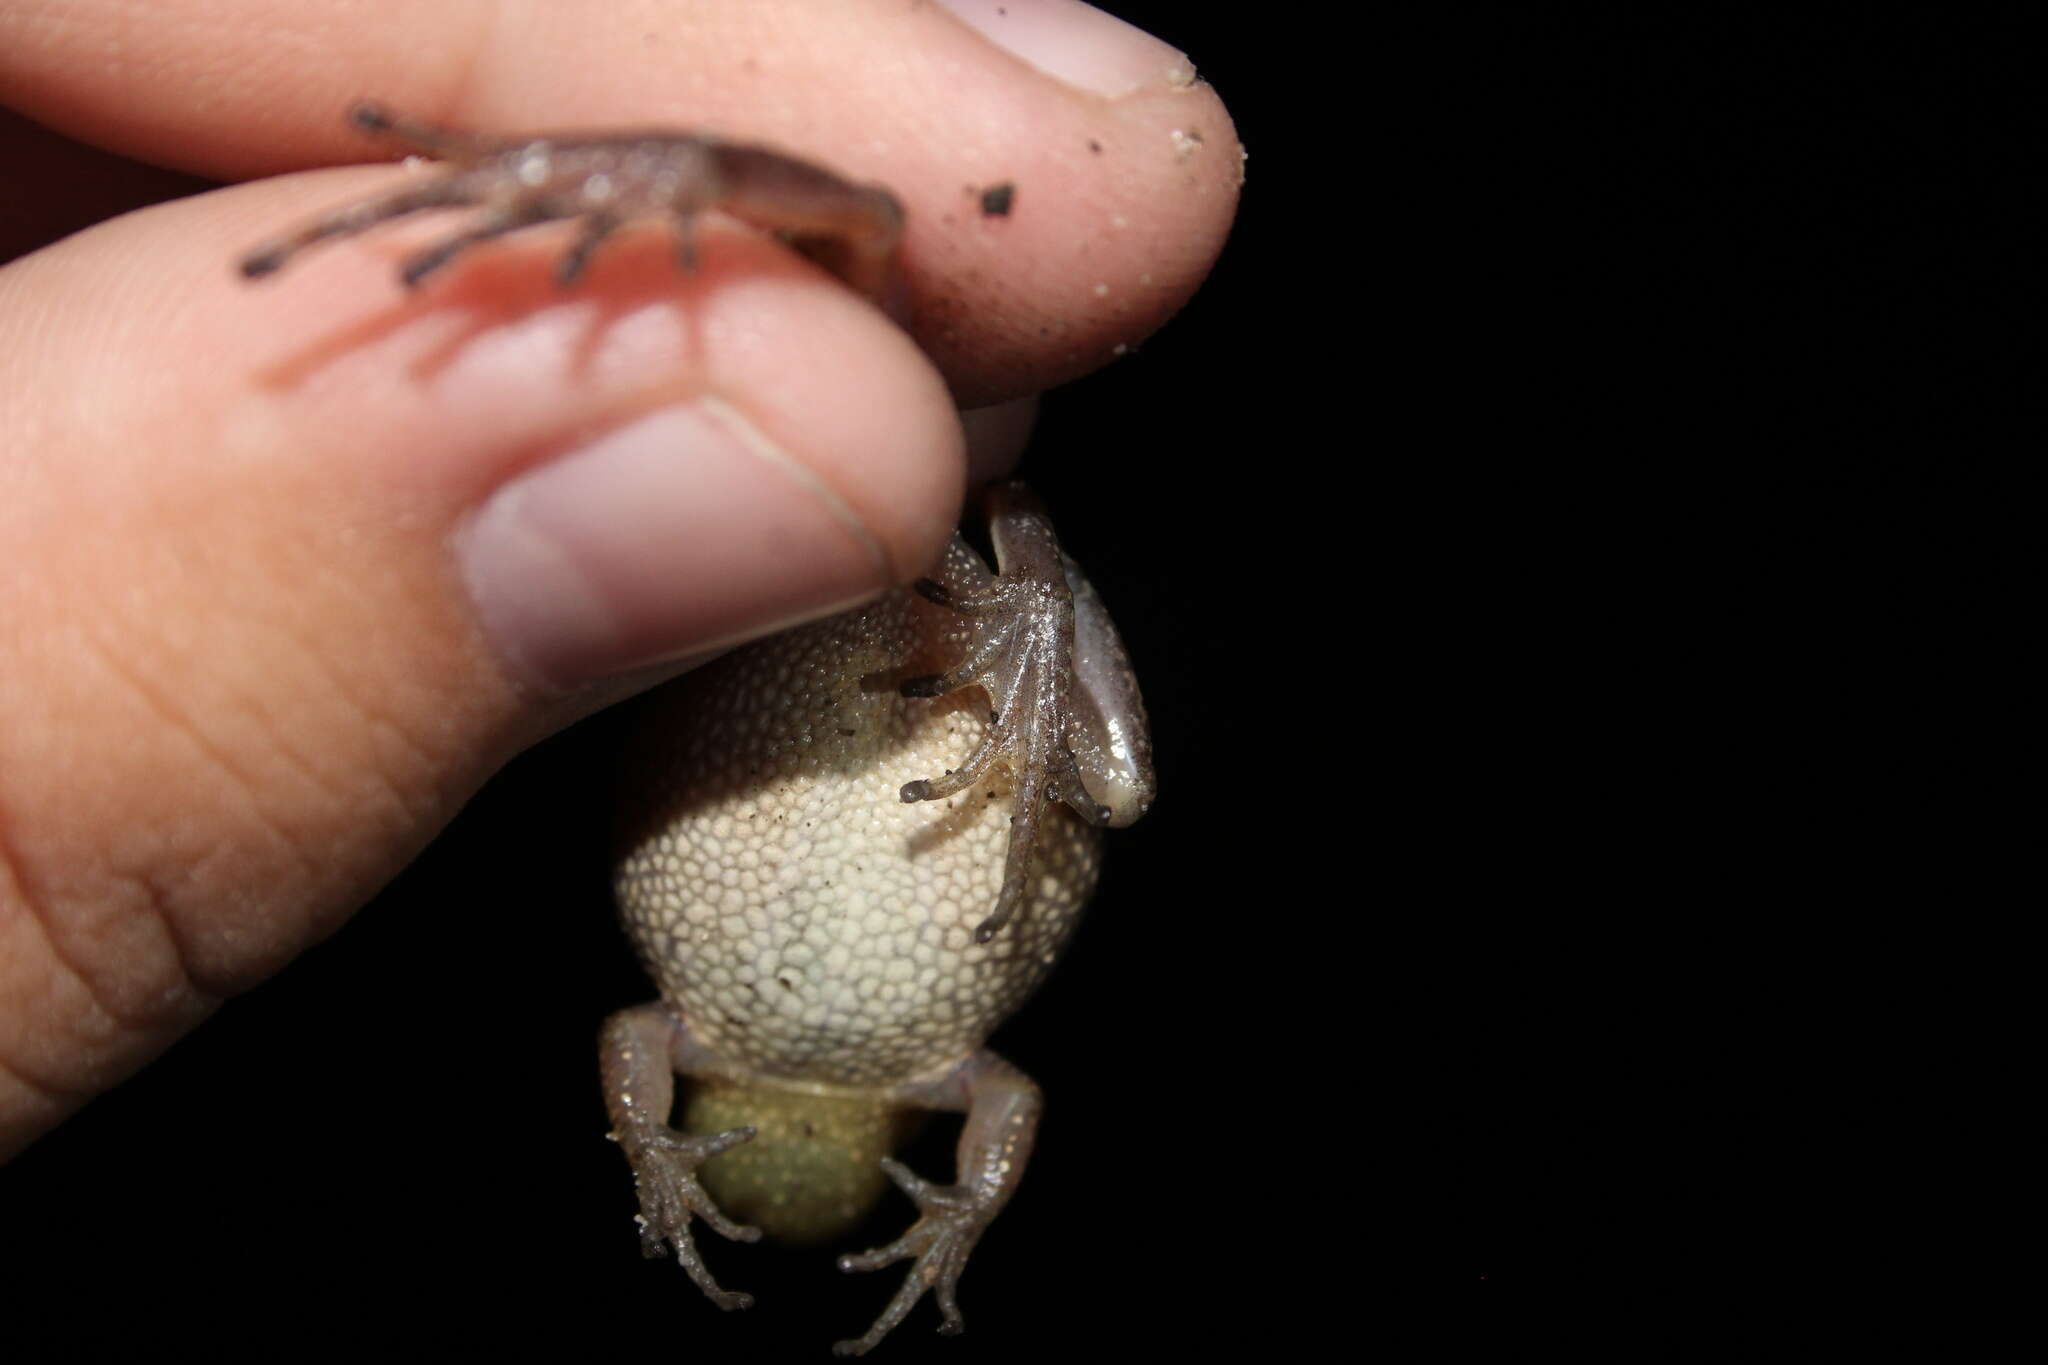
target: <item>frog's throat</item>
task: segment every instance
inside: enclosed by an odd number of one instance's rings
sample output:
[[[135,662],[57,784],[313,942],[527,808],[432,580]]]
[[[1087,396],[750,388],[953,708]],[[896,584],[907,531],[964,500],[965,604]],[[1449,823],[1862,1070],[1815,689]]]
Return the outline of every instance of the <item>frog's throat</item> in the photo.
[[[751,1124],[758,1136],[706,1162],[699,1174],[707,1193],[732,1219],[760,1227],[767,1237],[793,1246],[815,1245],[844,1236],[873,1209],[888,1184],[879,1162],[895,1148],[914,1116],[873,1097],[767,1084],[721,1082],[693,1083],[687,1098],[682,1127],[688,1134],[709,1134]]]

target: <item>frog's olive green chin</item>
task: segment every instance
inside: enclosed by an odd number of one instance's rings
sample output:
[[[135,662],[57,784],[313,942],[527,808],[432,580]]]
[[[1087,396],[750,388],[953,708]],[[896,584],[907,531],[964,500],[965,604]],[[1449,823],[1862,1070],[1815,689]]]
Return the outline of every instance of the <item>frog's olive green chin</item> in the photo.
[[[772,1085],[716,1082],[692,1085],[686,1103],[682,1131],[710,1134],[752,1124],[757,1136],[706,1162],[700,1170],[701,1183],[721,1209],[738,1221],[759,1227],[767,1238],[792,1247],[817,1246],[846,1236],[873,1210],[889,1183],[880,1165],[921,1121],[922,1115],[867,1097],[823,1094]]]

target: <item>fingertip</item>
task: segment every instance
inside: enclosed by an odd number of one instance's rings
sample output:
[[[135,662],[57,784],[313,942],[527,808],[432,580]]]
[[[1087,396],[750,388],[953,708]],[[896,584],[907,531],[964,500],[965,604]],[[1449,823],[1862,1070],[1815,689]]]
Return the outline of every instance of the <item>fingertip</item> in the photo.
[[[658,408],[545,459],[492,494],[463,527],[455,543],[487,636],[521,674],[561,689],[695,654],[850,607],[882,590],[891,581],[886,549],[871,529],[797,455],[773,442],[741,408],[720,397],[704,396]]]

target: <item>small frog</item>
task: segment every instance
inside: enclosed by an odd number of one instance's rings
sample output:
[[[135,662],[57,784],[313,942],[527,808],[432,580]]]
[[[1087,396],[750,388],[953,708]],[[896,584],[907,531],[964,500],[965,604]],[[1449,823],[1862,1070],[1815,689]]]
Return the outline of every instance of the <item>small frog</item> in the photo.
[[[1060,548],[1037,500],[1014,484],[991,492],[988,518],[1001,574],[956,536],[933,578],[832,619],[774,637],[704,668],[657,697],[633,759],[633,822],[615,884],[627,929],[663,998],[613,1016],[602,1033],[601,1066],[613,1129],[636,1173],[646,1254],[673,1254],[714,1303],[732,1310],[752,1301],[717,1286],[692,1239],[693,1214],[732,1240],[824,1241],[851,1228],[893,1180],[919,1206],[919,1221],[895,1243],[838,1261],[842,1270],[869,1270],[915,1257],[901,1290],[866,1333],[834,1351],[865,1354],[933,1288],[947,1334],[961,1330],[956,1285],[973,1246],[1016,1189],[1031,1150],[1042,1102],[1035,1083],[981,1044],[1050,970],[1097,878],[1101,826],[1130,824],[1148,807],[1155,791],[1142,704],[1125,651],[1098,597]],[[906,1110],[966,1111],[953,1185],[931,1184],[889,1157]],[[676,1073],[694,1081],[680,1130],[669,1126]]]
[[[904,1284],[865,1335],[836,1344],[839,1355],[865,1354],[934,1289],[947,1334],[962,1329],[956,1285],[972,1248],[1018,1186],[1034,1141],[1042,1098],[1031,1080],[981,1044],[1049,972],[1098,876],[1101,828],[1136,821],[1155,793],[1144,710],[1126,653],[1097,595],[1061,548],[1037,499],[1014,484],[988,495],[997,573],[958,535],[931,576],[859,610],[776,636],[703,668],[656,697],[633,764],[634,820],[615,881],[626,927],[662,998],[612,1016],[601,1033],[601,1068],[608,1114],[638,1183],[643,1250],[675,1257],[716,1305],[735,1310],[752,1301],[715,1283],[692,1238],[693,1217],[735,1240],[823,1241],[849,1230],[893,1181],[918,1205],[919,1221],[895,1243],[838,1261],[843,1270],[868,1270],[915,1258]],[[676,224],[685,268],[696,215],[714,209],[775,233],[874,300],[883,296],[904,216],[894,196],[775,150],[669,131],[494,138],[433,127],[364,103],[350,118],[451,164],[403,189],[332,212],[242,257],[245,278],[269,276],[306,247],[418,211],[475,206],[476,222],[405,260],[400,279],[411,288],[471,246],[544,221],[582,221],[555,274],[572,285],[601,243],[629,219],[661,215]],[[909,1111],[965,1111],[955,1184],[931,1184],[889,1157]],[[693,1080],[680,1129],[672,1126],[676,1074]]]

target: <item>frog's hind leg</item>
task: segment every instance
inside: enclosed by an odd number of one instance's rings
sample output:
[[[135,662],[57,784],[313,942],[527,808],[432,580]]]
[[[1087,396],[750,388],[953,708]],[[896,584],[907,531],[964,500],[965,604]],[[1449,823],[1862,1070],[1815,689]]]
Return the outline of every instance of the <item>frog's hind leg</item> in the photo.
[[[693,1215],[730,1240],[758,1241],[761,1231],[729,1219],[703,1190],[696,1172],[705,1161],[757,1136],[754,1128],[746,1125],[708,1136],[686,1135],[669,1126],[676,1074],[716,1074],[723,1069],[714,1054],[695,1040],[681,1016],[665,1004],[654,1003],[623,1010],[608,1019],[601,1034],[600,1069],[613,1132],[633,1168],[641,1209],[639,1218],[644,1255],[656,1258],[671,1249],[682,1268],[715,1305],[726,1310],[749,1308],[754,1300],[748,1294],[723,1290],[710,1273],[691,1233]]]
[[[967,1113],[956,1152],[956,1183],[944,1186],[923,1179],[892,1158],[882,1161],[883,1170],[917,1205],[920,1219],[898,1240],[865,1253],[840,1257],[841,1271],[871,1271],[908,1258],[914,1263],[889,1304],[862,1337],[837,1342],[833,1349],[837,1356],[863,1356],[904,1320],[928,1290],[933,1291],[942,1315],[941,1334],[961,1333],[965,1324],[957,1303],[958,1281],[978,1240],[1016,1191],[1029,1160],[1043,1106],[1042,1092],[1028,1076],[993,1052],[981,1051],[933,1082],[903,1087],[891,1096],[901,1104]]]
[[[957,536],[936,578],[919,581],[918,589],[927,599],[960,615],[968,625],[969,643],[965,657],[948,672],[910,678],[899,689],[907,697],[935,697],[969,686],[982,686],[992,702],[989,730],[977,749],[956,770],[906,783],[899,794],[904,802],[940,800],[971,788],[1000,763],[1014,774],[1016,790],[1003,882],[992,911],[975,930],[976,941],[987,943],[1016,915],[1028,890],[1033,857],[1049,801],[1060,800],[1091,825],[1108,824],[1109,811],[1090,795],[1068,740],[1073,716],[1074,601],[1060,550],[1042,506],[1019,486],[992,492],[990,516],[1002,562],[1000,573],[990,573]]]

